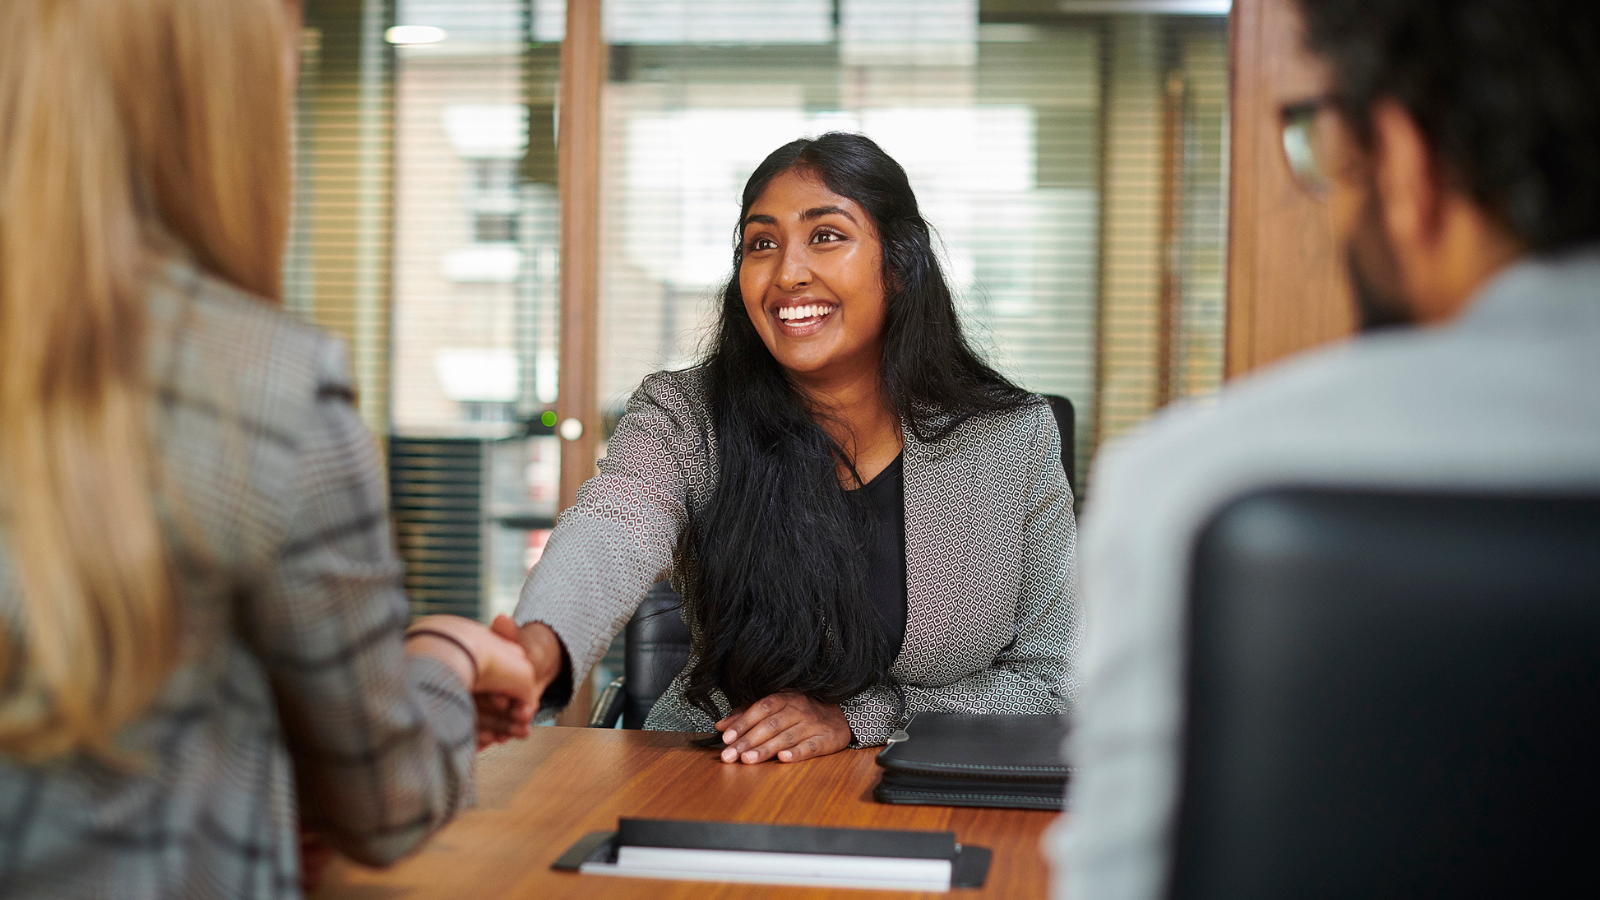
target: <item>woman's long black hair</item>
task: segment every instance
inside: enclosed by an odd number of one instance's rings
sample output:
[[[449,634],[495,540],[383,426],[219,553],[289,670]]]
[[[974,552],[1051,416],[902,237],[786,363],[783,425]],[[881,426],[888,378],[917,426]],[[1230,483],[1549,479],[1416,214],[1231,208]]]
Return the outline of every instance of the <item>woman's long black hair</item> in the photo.
[[[719,688],[735,709],[782,690],[802,693],[822,702],[839,703],[888,680],[890,646],[865,590],[867,549],[873,537],[873,520],[860,494],[840,488],[837,465],[853,470],[852,462],[816,419],[751,322],[739,287],[743,221],[774,177],[795,169],[817,178],[832,192],[857,202],[871,217],[881,244],[887,310],[881,370],[885,397],[920,442],[937,441],[971,416],[1019,408],[1035,400],[980,360],[965,339],[929,233],[903,168],[865,135],[829,133],[785,144],[762,161],[744,188],[734,243],[734,273],[723,293],[719,326],[704,358],[716,444],[718,479],[709,505],[691,518],[681,540],[679,581],[688,615],[704,639],[697,660],[687,673],[686,699],[717,720],[727,713],[713,699]]]

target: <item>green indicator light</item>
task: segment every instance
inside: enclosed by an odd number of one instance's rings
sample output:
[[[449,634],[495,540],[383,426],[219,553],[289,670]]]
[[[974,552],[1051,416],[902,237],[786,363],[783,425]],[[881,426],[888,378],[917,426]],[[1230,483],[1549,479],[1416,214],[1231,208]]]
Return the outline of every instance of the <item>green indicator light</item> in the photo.
[[[547,410],[541,414],[540,420],[544,426],[553,427],[557,421],[557,416],[555,412]]]

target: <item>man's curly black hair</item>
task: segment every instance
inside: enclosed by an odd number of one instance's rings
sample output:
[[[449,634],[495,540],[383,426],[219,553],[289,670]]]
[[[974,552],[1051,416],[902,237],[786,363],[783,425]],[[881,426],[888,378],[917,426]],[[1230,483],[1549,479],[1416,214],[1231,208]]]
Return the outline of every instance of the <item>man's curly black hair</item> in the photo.
[[[1557,252],[1600,238],[1600,0],[1298,0],[1305,19],[1307,46],[1332,66],[1335,80],[1334,101],[1360,140],[1371,143],[1370,112],[1375,101],[1392,97],[1410,112],[1429,141],[1448,178],[1534,252]]]

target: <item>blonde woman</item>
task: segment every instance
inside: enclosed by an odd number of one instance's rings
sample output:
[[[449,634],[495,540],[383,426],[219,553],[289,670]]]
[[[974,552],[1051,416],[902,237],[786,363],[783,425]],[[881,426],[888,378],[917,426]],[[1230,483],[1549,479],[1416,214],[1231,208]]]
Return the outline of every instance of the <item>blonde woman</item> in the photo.
[[[340,344],[276,310],[288,193],[289,37],[283,0],[0,0],[0,897],[290,897],[300,895],[299,820],[356,860],[382,865],[411,850],[470,800],[475,743],[475,700],[513,713],[509,732],[522,733],[537,688],[520,648],[473,621],[433,616],[408,628],[377,450],[355,414]]]

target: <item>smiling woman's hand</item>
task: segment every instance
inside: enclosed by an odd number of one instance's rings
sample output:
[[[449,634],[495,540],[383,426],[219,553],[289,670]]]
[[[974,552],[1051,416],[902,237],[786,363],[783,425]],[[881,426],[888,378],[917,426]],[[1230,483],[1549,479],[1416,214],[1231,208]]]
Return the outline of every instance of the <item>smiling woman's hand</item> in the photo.
[[[820,702],[798,693],[782,693],[769,696],[747,707],[737,710],[716,724],[726,746],[720,758],[725,762],[759,763],[775,757],[782,762],[795,762],[836,752],[846,748],[852,740],[851,729],[839,705]]]

